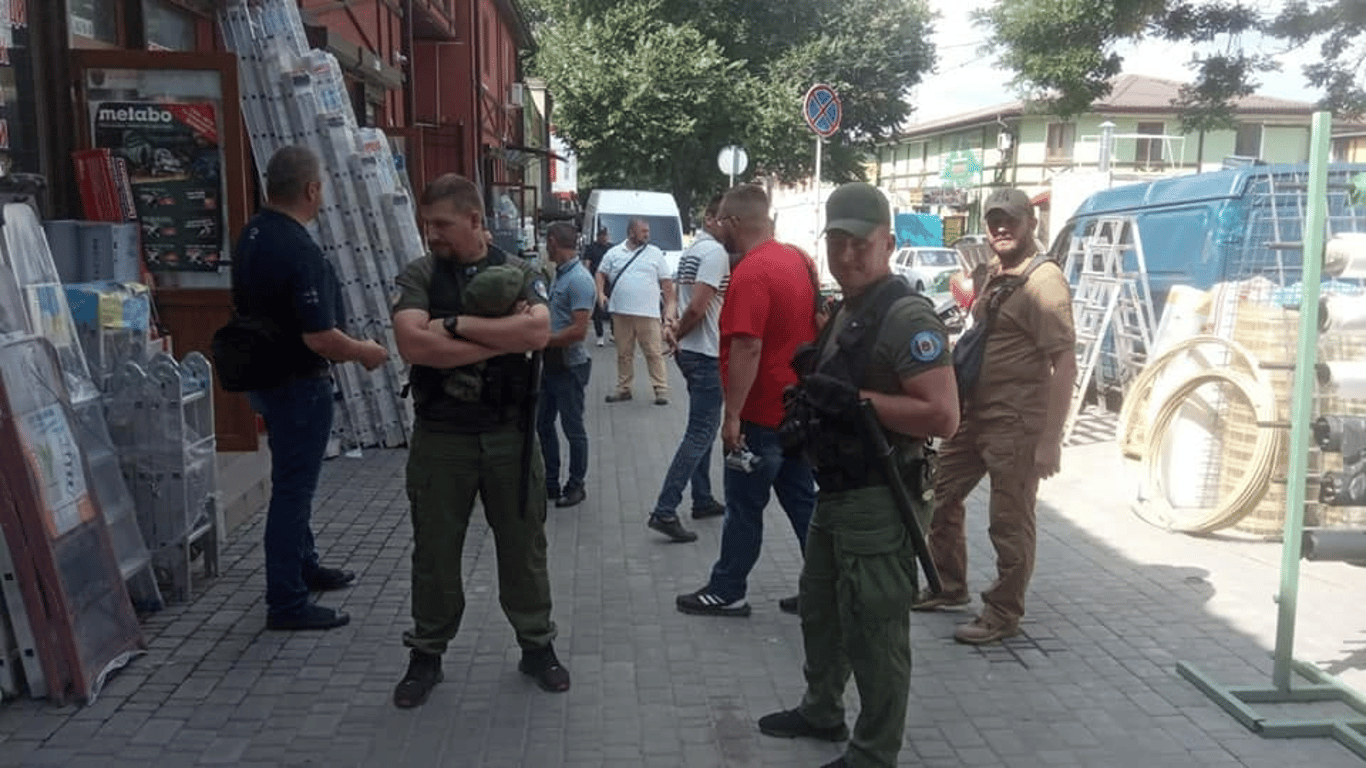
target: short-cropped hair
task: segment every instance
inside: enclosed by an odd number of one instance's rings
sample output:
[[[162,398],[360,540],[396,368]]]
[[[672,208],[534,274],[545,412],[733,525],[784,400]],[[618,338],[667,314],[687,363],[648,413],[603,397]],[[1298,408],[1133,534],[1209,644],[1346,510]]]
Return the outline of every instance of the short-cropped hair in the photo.
[[[548,241],[561,248],[573,248],[577,245],[578,235],[576,228],[571,224],[567,222],[555,222],[547,228],[547,237]]]
[[[288,205],[302,200],[308,183],[321,182],[321,167],[317,156],[308,148],[296,145],[284,147],[275,152],[268,162],[266,170],[266,198],[273,203]]]
[[[430,182],[421,195],[420,205],[429,206],[445,200],[452,200],[459,212],[483,211],[483,198],[474,182],[458,174],[448,173],[440,176]]]

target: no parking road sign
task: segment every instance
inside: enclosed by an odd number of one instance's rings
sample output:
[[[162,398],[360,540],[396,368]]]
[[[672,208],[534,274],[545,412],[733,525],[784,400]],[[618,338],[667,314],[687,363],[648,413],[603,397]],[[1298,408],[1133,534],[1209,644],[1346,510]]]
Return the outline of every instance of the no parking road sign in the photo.
[[[807,123],[815,133],[824,138],[832,135],[839,129],[842,109],[838,96],[830,86],[823,84],[816,84],[809,89],[804,99],[803,113]]]

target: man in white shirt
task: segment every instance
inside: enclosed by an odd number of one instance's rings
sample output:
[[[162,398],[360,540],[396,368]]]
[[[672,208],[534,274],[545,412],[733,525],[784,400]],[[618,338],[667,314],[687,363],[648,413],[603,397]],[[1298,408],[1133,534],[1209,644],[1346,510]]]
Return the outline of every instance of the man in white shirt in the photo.
[[[687,383],[689,398],[689,417],[685,434],[673,458],[648,525],[676,542],[696,541],[697,534],[683,528],[676,511],[682,499],[684,485],[691,485],[693,519],[724,515],[725,506],[713,497],[710,478],[711,453],[720,425],[723,397],[719,371],[719,319],[729,274],[729,254],[716,237],[721,229],[717,216],[722,195],[717,195],[709,202],[704,215],[704,227],[693,243],[681,256],[675,281],[682,314],[676,327],[665,327],[665,343],[671,349]]]
[[[638,341],[645,358],[657,405],[668,405],[668,383],[663,358],[662,324],[675,325],[676,309],[672,278],[662,251],[649,243],[650,227],[643,218],[634,218],[629,222],[627,240],[607,252],[595,277],[599,304],[612,314],[618,366],[618,390],[605,398],[610,403],[632,399],[635,347]],[[611,285],[611,297],[607,297],[607,280]]]

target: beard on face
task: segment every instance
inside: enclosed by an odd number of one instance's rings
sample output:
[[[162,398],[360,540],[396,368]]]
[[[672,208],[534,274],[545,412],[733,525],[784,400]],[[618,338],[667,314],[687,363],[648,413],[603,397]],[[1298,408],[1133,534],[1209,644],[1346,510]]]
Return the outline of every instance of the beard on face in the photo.
[[[1009,261],[1017,259],[1025,255],[1028,247],[1028,240],[1011,235],[1010,238],[1013,244],[1009,245],[1000,242],[995,238],[991,239],[990,244],[992,249],[1000,259]]]

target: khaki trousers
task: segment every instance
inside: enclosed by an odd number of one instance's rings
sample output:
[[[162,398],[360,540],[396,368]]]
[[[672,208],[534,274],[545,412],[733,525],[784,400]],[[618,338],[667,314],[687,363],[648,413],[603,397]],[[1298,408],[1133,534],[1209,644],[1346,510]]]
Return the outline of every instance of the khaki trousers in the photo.
[[[946,594],[967,593],[967,559],[965,533],[965,499],[984,476],[989,476],[989,535],[997,556],[997,578],[981,596],[985,606],[983,619],[1016,627],[1025,612],[1025,594],[1034,568],[1036,543],[1035,507],[1038,483],[1033,464],[1037,430],[1022,429],[1020,424],[984,425],[968,422],[941,448],[939,469],[935,484],[935,506],[928,542]]]
[[[635,348],[638,342],[645,357],[647,369],[655,395],[662,396],[668,394],[668,380],[664,361],[660,319],[656,318],[616,313],[612,314],[614,341],[617,352],[618,376],[617,392],[630,394],[633,385]]]

